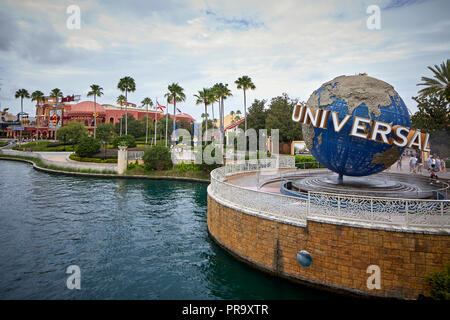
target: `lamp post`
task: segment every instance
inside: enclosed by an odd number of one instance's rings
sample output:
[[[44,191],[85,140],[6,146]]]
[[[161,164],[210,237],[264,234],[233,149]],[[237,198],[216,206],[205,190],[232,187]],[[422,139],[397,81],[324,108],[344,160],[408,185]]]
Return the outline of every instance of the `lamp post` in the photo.
[[[104,150],[104,156],[103,160],[105,160],[106,156],[106,142],[104,139],[102,142]]]

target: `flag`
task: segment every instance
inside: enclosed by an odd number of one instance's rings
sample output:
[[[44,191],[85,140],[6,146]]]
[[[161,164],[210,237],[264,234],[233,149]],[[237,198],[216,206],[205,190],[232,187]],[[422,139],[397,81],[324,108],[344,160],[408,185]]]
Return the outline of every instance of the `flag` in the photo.
[[[157,105],[157,110],[158,110],[165,111],[163,110],[167,107],[165,106],[160,105],[158,101],[156,101]]]

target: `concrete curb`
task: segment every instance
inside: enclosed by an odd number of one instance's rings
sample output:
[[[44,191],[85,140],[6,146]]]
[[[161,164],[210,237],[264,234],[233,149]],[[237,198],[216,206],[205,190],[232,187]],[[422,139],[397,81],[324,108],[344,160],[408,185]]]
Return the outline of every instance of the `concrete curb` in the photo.
[[[83,176],[97,178],[102,178],[125,179],[137,179],[160,180],[174,180],[190,182],[208,183],[209,185],[210,180],[183,177],[163,176],[157,176],[133,175],[105,174],[95,173],[90,173],[74,172],[58,170],[50,169],[37,166],[32,160],[18,158],[2,157],[0,154],[0,160],[4,160],[19,161],[28,163],[32,164],[34,169],[40,171],[54,174],[74,176]]]

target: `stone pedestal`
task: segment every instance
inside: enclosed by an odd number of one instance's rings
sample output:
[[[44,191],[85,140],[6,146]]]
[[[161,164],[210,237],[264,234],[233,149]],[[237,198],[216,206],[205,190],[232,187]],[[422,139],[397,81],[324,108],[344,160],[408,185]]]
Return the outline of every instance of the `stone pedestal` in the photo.
[[[126,171],[127,167],[128,156],[127,155],[127,147],[125,146],[119,146],[118,157],[118,164],[117,162],[118,168],[118,174],[122,174]]]

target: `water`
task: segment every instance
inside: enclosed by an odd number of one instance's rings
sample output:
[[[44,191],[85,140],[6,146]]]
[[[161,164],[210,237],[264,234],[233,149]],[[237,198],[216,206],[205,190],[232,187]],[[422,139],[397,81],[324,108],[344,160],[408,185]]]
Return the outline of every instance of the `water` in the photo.
[[[333,299],[337,296],[292,283],[286,280],[268,275],[236,260],[214,243],[207,234],[206,213],[206,184],[168,181],[106,179],[84,178],[48,174],[34,170],[29,164],[0,160],[0,299]],[[81,290],[69,290],[66,286],[66,268],[70,265],[78,265],[81,270]]]

